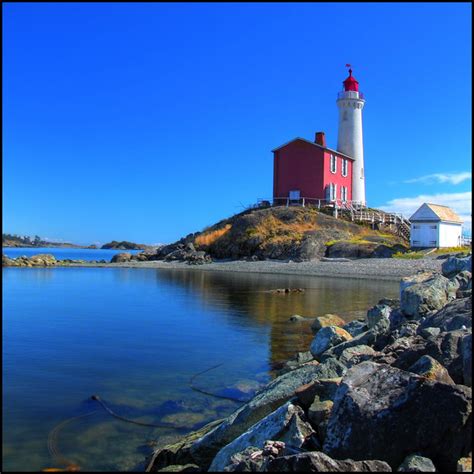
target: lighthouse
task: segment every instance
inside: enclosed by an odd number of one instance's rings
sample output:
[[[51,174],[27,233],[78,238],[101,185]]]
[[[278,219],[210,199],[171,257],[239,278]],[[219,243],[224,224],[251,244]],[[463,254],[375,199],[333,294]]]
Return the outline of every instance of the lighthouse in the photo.
[[[340,152],[353,158],[352,189],[352,200],[364,206],[366,205],[365,188],[364,163],[362,121],[362,112],[365,102],[363,94],[359,90],[359,83],[352,75],[352,69],[349,69],[349,77],[343,81],[343,90],[338,93],[337,104],[339,111],[339,119],[337,149]]]

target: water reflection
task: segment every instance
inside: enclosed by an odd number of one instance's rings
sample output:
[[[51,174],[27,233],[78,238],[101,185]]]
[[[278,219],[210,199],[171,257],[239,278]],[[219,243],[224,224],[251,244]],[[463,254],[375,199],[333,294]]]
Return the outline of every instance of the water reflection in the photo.
[[[310,321],[292,323],[287,320],[291,315],[296,314],[309,318],[328,313],[336,313],[347,321],[364,316],[368,308],[383,297],[397,297],[398,285],[393,282],[350,279],[285,275],[216,272],[210,271],[187,271],[179,269],[160,269],[154,273],[159,286],[170,285],[180,285],[200,301],[203,307],[217,311],[216,316],[239,329],[253,325],[262,325],[270,327],[270,363],[274,364],[286,360],[297,352],[307,350],[311,341]],[[271,292],[278,288],[302,288],[306,291],[286,294]]]

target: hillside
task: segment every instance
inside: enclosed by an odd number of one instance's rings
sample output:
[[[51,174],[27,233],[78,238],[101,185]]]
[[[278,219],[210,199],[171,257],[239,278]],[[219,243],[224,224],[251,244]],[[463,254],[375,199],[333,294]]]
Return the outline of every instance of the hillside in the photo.
[[[144,244],[139,244],[127,241],[115,241],[115,240],[110,242],[103,245],[102,245],[101,249],[107,249],[130,250],[144,250],[150,247]]]
[[[373,230],[370,227],[338,219],[312,208],[304,207],[274,207],[262,209],[251,209],[221,221],[199,232],[191,234],[175,243],[161,248],[151,259],[180,260],[186,252],[199,251],[204,252],[214,259],[273,259],[303,261],[325,256],[338,257],[388,257],[398,251],[406,251],[401,238],[384,229],[383,231]]]

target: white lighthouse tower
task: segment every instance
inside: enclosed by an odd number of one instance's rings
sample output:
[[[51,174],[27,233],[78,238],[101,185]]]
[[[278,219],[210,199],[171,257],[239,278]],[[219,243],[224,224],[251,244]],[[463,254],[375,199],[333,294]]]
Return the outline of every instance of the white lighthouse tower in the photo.
[[[365,206],[366,204],[365,189],[364,164],[362,122],[362,112],[365,102],[363,94],[359,92],[359,83],[352,75],[352,69],[349,69],[349,77],[343,83],[343,90],[338,93],[337,104],[339,111],[339,120],[337,150],[345,154],[350,156],[355,160],[353,166],[352,200]]]

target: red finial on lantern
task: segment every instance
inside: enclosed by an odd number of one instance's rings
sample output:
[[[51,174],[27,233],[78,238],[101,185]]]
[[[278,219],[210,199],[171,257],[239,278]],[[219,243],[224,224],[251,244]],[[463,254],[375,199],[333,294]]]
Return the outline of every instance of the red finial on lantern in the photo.
[[[349,67],[349,76],[344,82],[343,80],[344,90],[347,91],[358,91],[358,81],[352,76],[352,72],[351,65],[346,63],[346,67]]]

